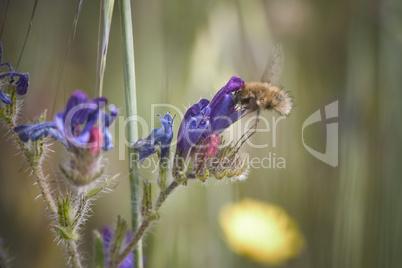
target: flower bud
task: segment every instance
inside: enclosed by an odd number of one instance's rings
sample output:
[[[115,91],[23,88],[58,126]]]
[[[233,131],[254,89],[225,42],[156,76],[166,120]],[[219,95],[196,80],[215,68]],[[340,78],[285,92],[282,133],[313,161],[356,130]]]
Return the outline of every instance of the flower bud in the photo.
[[[219,148],[220,140],[219,136],[216,134],[212,134],[204,140],[198,151],[196,157],[198,161],[201,157],[202,158],[201,160],[205,162],[206,160],[215,156]]]

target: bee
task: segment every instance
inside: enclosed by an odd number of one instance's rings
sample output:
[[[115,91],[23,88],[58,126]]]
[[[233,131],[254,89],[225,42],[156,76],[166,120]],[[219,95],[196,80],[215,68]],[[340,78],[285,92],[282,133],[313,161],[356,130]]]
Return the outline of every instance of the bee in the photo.
[[[281,87],[275,85],[279,79],[283,69],[284,60],[282,44],[278,44],[273,47],[270,59],[261,81],[262,82],[250,82],[245,84],[242,89],[236,92],[234,96],[234,101],[242,107],[252,112],[257,111],[257,119],[261,109],[272,110],[277,112],[281,115],[289,115],[292,108],[292,100],[288,93],[284,91]]]

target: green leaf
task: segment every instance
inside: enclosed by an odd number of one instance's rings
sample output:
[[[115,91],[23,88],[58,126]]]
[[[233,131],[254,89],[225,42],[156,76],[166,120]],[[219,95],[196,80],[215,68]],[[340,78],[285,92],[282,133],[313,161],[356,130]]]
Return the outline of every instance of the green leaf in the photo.
[[[77,233],[71,233],[67,231],[63,228],[56,226],[55,225],[54,230],[59,234],[60,238],[67,240],[74,240],[74,241],[78,240],[79,236]]]
[[[101,0],[101,11],[99,19],[98,45],[98,52],[97,59],[98,63],[97,74],[97,80],[96,78],[98,93],[99,91],[99,96],[102,96],[104,74],[106,66],[106,60],[109,41],[109,37],[114,5],[114,0]]]
[[[119,216],[118,215],[118,219],[117,224],[112,243],[111,243],[109,255],[110,256],[110,260],[113,261],[117,258],[120,252],[120,250],[124,248],[125,238],[126,233],[127,229],[127,224],[125,220]]]
[[[95,252],[94,257],[95,268],[105,268],[106,262],[106,258],[104,250],[103,242],[101,236],[99,232],[95,230],[94,233],[94,248]]]

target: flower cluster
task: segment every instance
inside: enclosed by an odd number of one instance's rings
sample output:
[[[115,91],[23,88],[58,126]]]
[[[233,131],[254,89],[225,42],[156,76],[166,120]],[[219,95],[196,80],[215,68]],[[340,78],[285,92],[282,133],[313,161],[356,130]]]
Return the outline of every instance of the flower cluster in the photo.
[[[247,155],[240,152],[237,145],[233,145],[223,146],[223,142],[220,134],[231,125],[237,121],[244,113],[246,109],[240,109],[236,104],[234,100],[234,93],[240,90],[244,85],[244,80],[234,75],[225,86],[214,96],[212,100],[202,99],[187,110],[181,122],[178,132],[177,145],[172,173],[176,180],[182,180],[188,178],[198,178],[203,181],[210,177],[211,175],[218,179],[225,177],[234,178],[241,178],[248,168],[248,160]],[[172,127],[162,120],[162,127],[158,129],[154,129],[149,137],[140,139],[133,147],[139,152],[141,163],[147,157],[154,153],[156,144],[168,148],[172,139]],[[163,125],[170,126],[169,129]]]
[[[7,77],[11,78],[10,83],[14,84],[15,88],[15,91],[17,95],[25,95],[27,92],[27,90],[29,82],[29,75],[25,73],[14,72],[13,68],[11,66],[8,62],[2,62],[2,46],[0,43],[0,67],[4,66],[8,67],[9,71],[10,72],[2,73],[0,75],[0,81],[3,81]],[[10,93],[8,91],[0,87],[0,100],[4,103],[8,105],[9,105],[13,102],[12,101],[9,96],[6,95]],[[16,83],[15,81],[15,77],[18,77],[18,81]],[[7,92],[6,93],[2,91],[4,90]],[[3,83],[0,84],[3,86]]]
[[[234,100],[233,95],[244,86],[244,80],[234,75],[229,81],[214,97],[210,102],[205,99],[201,100],[187,111],[182,121],[179,129],[177,146],[173,169],[173,174],[175,178],[197,178],[205,182],[211,175],[220,180],[225,177],[241,179],[248,169],[248,159],[247,154],[241,153],[236,145],[229,145],[225,146],[220,134],[243,115],[246,109],[239,109]]]
[[[19,136],[20,140],[24,142],[35,141],[41,138],[49,136],[61,142],[71,154],[70,166],[62,166],[63,173],[76,185],[84,185],[93,180],[102,173],[102,167],[98,162],[98,157],[100,149],[105,151],[113,148],[112,139],[109,128],[114,121],[118,114],[118,109],[112,107],[110,115],[101,109],[107,104],[107,99],[102,97],[90,100],[84,92],[76,90],[67,102],[66,109],[56,114],[53,122],[40,123],[16,126],[14,130]]]
[[[18,109],[16,95],[26,95],[29,83],[29,74],[23,73],[15,72],[12,67],[8,62],[2,62],[2,51],[3,53],[1,42],[0,44],[0,67],[4,67],[8,68],[8,72],[0,72],[0,118],[9,123],[15,123],[16,114]],[[1,107],[1,103],[5,104],[5,107]]]
[[[176,154],[177,155],[185,157],[189,151],[191,147],[200,143],[212,135],[220,134],[222,132],[232,124],[238,120],[245,110],[238,110],[233,98],[233,93],[241,89],[244,85],[244,81],[240,78],[234,75],[225,86],[219,91],[217,93],[212,100],[202,99],[199,102],[188,109],[180,125],[178,133],[178,140]]]
[[[105,112],[101,114],[100,110],[107,104],[107,98],[97,98],[90,100],[84,92],[76,90],[67,102],[66,109],[56,114],[53,122],[49,122],[16,126],[15,130],[19,135],[20,139],[24,142],[37,140],[43,136],[50,136],[59,141],[68,149],[79,147],[89,148],[95,154],[99,153],[99,148],[106,150],[112,149],[109,127],[113,122],[118,114],[118,110],[113,107],[110,116]],[[103,130],[103,136],[99,136],[100,127],[95,126],[100,116],[102,115],[101,121]]]

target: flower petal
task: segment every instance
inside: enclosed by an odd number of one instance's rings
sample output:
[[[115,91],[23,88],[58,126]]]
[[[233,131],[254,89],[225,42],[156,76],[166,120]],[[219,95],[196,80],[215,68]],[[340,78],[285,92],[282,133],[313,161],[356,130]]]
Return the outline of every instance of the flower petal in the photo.
[[[56,115],[54,120],[58,128],[62,134],[64,136],[72,143],[87,143],[90,137],[90,132],[97,122],[99,117],[99,110],[107,103],[107,99],[102,97],[89,100],[85,92],[78,90],[73,92],[66,105],[66,109]],[[82,130],[80,125],[84,125]]]
[[[19,95],[25,95],[27,92],[28,87],[29,83],[29,75],[25,73],[26,74],[20,73],[22,74],[16,75],[19,76],[19,80],[17,81],[15,85],[16,85],[16,93]]]
[[[4,103],[8,105],[12,104],[11,103],[11,99],[0,90],[0,100]]]
[[[56,126],[62,135],[65,136],[65,132],[64,119],[63,120],[65,112],[66,111],[62,111],[58,113],[57,113],[54,118],[54,122]]]
[[[173,138],[173,117],[168,113],[166,113],[163,119],[159,114],[161,121],[161,127],[153,129],[148,137],[139,139],[134,145],[133,148],[139,152],[139,157],[141,165],[145,159],[152,154],[156,153],[156,145],[160,146],[161,150],[161,157],[169,157],[170,145]]]
[[[101,118],[101,122],[103,134],[103,140],[102,149],[105,151],[109,150],[114,147],[113,146],[112,141],[112,136],[109,130],[110,125],[112,125],[116,118],[119,112],[117,108],[113,107],[112,106],[110,115],[104,111]]]
[[[171,145],[170,144],[173,138],[173,122],[174,120],[170,113],[166,113],[163,119],[161,116],[162,115],[158,115],[161,121],[161,133],[160,133],[156,136],[155,137],[156,141],[161,142],[161,144],[167,145]]]
[[[241,89],[244,85],[244,82],[240,77],[236,76],[232,76],[231,78],[225,86],[220,90],[219,90],[211,101],[209,105],[209,106],[212,111],[216,109],[217,107],[221,105],[222,98],[227,94]]]
[[[204,159],[203,158],[204,161],[209,158],[215,156],[219,148],[220,140],[219,135],[215,133],[209,136],[205,139],[200,147],[196,156],[196,159],[203,157]]]
[[[82,103],[84,103],[88,102],[88,98],[86,93],[82,91],[78,90],[77,90],[73,92],[71,96],[67,102],[65,111],[67,113],[76,106]]]
[[[25,125],[20,125],[15,127],[14,130],[17,134],[18,132],[19,137],[22,142],[28,142],[28,140],[35,141],[41,138],[41,137],[45,137],[50,136],[55,139],[61,141],[63,145],[67,147],[67,143],[66,142],[62,136],[56,129],[57,129],[56,125],[52,122],[48,122],[44,123],[40,123]]]
[[[186,155],[193,144],[198,141],[206,127],[210,125],[205,122],[201,125],[199,124],[203,118],[202,113],[203,112],[209,113],[210,110],[204,110],[207,106],[209,104],[209,100],[205,99],[201,99],[200,101],[189,108],[183,118],[179,128],[177,139],[177,149],[178,153]],[[198,125],[202,126],[202,129],[196,130]]]
[[[223,131],[238,120],[245,111],[245,109],[241,110],[236,110],[236,104],[234,103],[233,96],[230,92],[222,97],[220,106],[216,106],[216,109],[212,111],[211,118],[212,131],[217,133],[221,133]]]
[[[108,127],[113,124],[118,115],[119,111],[117,108],[113,107],[108,109],[112,110],[110,111],[110,115],[108,114],[109,113],[103,112],[103,118],[102,116],[103,124],[106,126],[104,127]]]
[[[155,147],[155,145],[152,140],[148,140],[147,138],[140,138],[133,146],[133,148],[137,150],[139,153],[139,159],[141,163],[142,164],[145,159],[156,152]]]
[[[108,128],[105,128],[103,134],[104,132],[103,139],[102,150],[107,151],[113,148],[112,140],[113,140],[112,136]]]
[[[27,89],[29,84],[29,75],[25,73],[13,72],[7,72],[9,73],[4,73],[0,75],[0,79],[7,76],[10,76],[12,80],[10,81],[14,81],[14,76],[18,76],[19,78],[15,85],[16,85],[16,93],[19,95],[23,95],[27,93]]]

